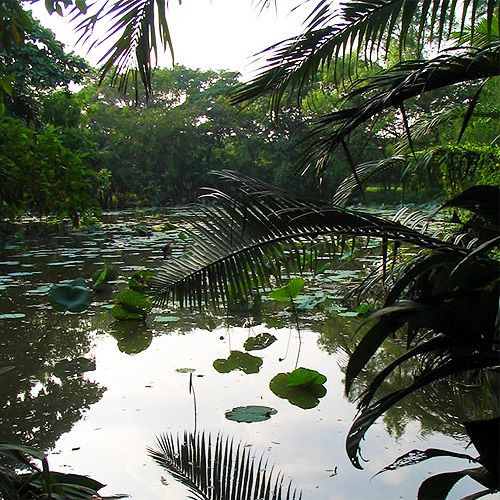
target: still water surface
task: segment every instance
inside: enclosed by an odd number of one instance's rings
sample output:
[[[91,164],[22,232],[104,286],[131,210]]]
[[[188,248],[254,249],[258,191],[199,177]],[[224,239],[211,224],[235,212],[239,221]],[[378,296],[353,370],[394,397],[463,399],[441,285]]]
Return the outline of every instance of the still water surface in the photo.
[[[275,396],[269,388],[269,382],[278,372],[290,372],[295,368],[299,337],[290,314],[266,304],[268,312],[248,325],[248,318],[186,311],[153,310],[145,324],[127,325],[114,323],[109,310],[114,292],[125,286],[128,278],[136,268],[157,268],[165,258],[162,249],[167,242],[177,241],[178,231],[149,231],[163,222],[164,215],[122,213],[108,216],[100,228],[37,240],[21,237],[11,240],[0,253],[0,365],[15,365],[15,370],[2,376],[0,388],[0,441],[17,441],[46,450],[52,469],[87,474],[107,485],[102,494],[126,493],[136,500],[184,500],[188,493],[148,456],[145,447],[154,446],[158,434],[199,430],[231,437],[251,447],[257,457],[264,456],[303,492],[303,499],[414,499],[420,483],[429,473],[456,470],[468,466],[456,460],[443,458],[370,478],[400,455],[415,448],[435,447],[464,452],[453,408],[460,405],[445,386],[423,393],[373,426],[362,446],[363,457],[368,460],[363,471],[353,468],[345,454],[345,437],[355,414],[355,404],[344,397],[343,382],[346,359],[345,349],[353,345],[352,333],[362,319],[337,315],[347,285],[364,273],[368,260],[340,262],[341,273],[326,272],[320,282],[309,280],[309,295],[328,293],[328,299],[317,308],[300,314],[302,346],[298,365],[317,370],[327,376],[326,395],[315,408],[305,410]],[[85,313],[61,315],[48,306],[46,295],[51,284],[80,277],[88,278],[104,264],[119,266],[121,275],[111,292],[99,296]],[[251,352],[264,361],[258,374],[246,374],[242,372],[217,373],[212,361],[226,357],[234,350],[244,351],[243,342],[252,334],[270,332],[279,339],[267,349]],[[278,410],[268,421],[241,424],[224,418],[226,410],[245,405],[264,405]],[[462,480],[449,498],[459,498],[476,490],[473,481]],[[187,368],[191,370],[197,410],[195,415]],[[181,251],[174,246],[173,259]],[[175,316],[162,323],[163,316]]]

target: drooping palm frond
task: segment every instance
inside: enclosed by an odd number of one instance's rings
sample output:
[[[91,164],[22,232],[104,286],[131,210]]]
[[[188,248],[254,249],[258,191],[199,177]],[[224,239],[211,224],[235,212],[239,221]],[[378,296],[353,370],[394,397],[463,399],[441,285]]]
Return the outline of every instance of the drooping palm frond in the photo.
[[[456,0],[424,0],[420,1],[394,0],[385,0],[343,1],[340,5],[330,0],[314,0],[314,6],[306,20],[304,33],[296,37],[285,40],[268,48],[259,55],[267,58],[260,74],[249,83],[236,91],[233,98],[236,102],[243,102],[269,93],[273,93],[272,108],[277,109],[286,89],[300,93],[317,74],[322,67],[339,64],[348,67],[353,53],[357,59],[363,54],[367,60],[382,49],[387,49],[391,43],[397,43],[401,50],[406,46],[407,36],[411,26],[416,27],[417,44],[420,48],[427,39],[440,42],[448,38],[456,25],[460,26],[458,34],[463,34],[466,28],[475,25],[479,10],[478,4],[466,1],[459,10]],[[488,33],[492,32],[491,27],[499,8],[497,2],[491,1],[486,4],[485,21]]]
[[[158,59],[159,52],[169,49],[172,57],[174,57],[172,41],[166,13],[168,5],[168,0],[99,0],[89,4],[85,9],[73,8],[73,18],[76,23],[75,31],[80,35],[79,42],[88,45],[89,50],[100,47],[105,47],[105,52],[99,63],[102,63],[100,81],[102,82],[107,75],[111,73],[111,83],[117,85],[120,90],[126,90],[131,83],[138,92],[138,82],[142,81],[147,96],[151,90],[152,70]],[[95,30],[96,24],[107,26],[105,32]]]
[[[345,108],[324,115],[313,121],[311,130],[305,139],[308,144],[301,157],[301,163],[306,165],[306,169],[312,167],[316,169],[317,174],[321,177],[332,153],[353,130],[389,109],[394,107],[403,110],[404,101],[430,91],[458,83],[472,81],[500,75],[500,43],[494,43],[483,49],[449,49],[430,60],[420,60],[404,61],[389,69],[384,70],[364,81],[359,80],[349,91],[345,98]],[[350,108],[348,103],[359,97],[363,98],[362,103]]]
[[[356,167],[357,178],[352,174],[350,175],[343,180],[338,187],[332,199],[332,203],[335,205],[344,206],[358,189],[359,186],[358,179],[363,185],[369,180],[388,169],[396,168],[402,170],[408,163],[407,157],[401,156],[393,156],[381,160],[365,162]]]
[[[209,190],[203,199],[212,201],[211,205],[200,205],[190,218],[187,214],[191,227],[186,229],[192,242],[189,251],[179,259],[172,260],[159,270],[151,290],[158,303],[164,303],[170,299],[179,301],[182,306],[200,306],[210,303],[215,306],[221,301],[224,305],[232,297],[247,298],[251,291],[270,284],[270,275],[280,266],[293,270],[292,260],[299,261],[303,252],[291,250],[287,255],[280,243],[295,240],[312,241],[331,236],[372,237],[413,244],[427,248],[447,249],[465,255],[465,249],[446,243],[396,222],[369,214],[319,202],[296,199],[288,195],[283,191],[251,178],[228,171],[216,173],[225,184],[225,188]]]
[[[458,145],[449,145],[445,144],[415,151],[410,155],[397,155],[380,160],[361,163],[356,168],[356,177],[352,174],[345,178],[338,187],[332,199],[333,204],[344,206],[358,190],[358,180],[364,184],[386,170],[393,169],[399,172],[399,177],[402,181],[406,178],[428,175],[436,179],[445,177],[445,187],[457,191],[465,185],[470,184],[477,170],[489,164],[492,172],[500,164],[500,148],[495,145],[476,145],[472,144]]]
[[[388,294],[383,308],[373,314],[361,328],[368,328],[350,358],[346,371],[346,392],[350,391],[355,380],[389,336],[399,334],[405,341],[408,349],[405,353],[382,369],[363,391],[358,402],[359,415],[353,423],[347,437],[346,448],[351,461],[356,467],[361,468],[358,456],[361,440],[368,429],[383,413],[413,392],[441,378],[456,374],[487,369],[497,370],[500,366],[498,328],[496,323],[499,312],[498,295],[499,291],[498,274],[500,270],[498,261],[487,256],[492,245],[480,247],[463,258],[457,254],[436,251],[416,258],[403,268]],[[410,360],[417,358],[420,362],[411,384],[377,399],[377,390],[393,372]],[[498,238],[490,244],[498,246]]]
[[[433,498],[446,498],[455,484],[464,477],[468,476],[487,488],[467,497],[468,499],[479,498],[488,494],[492,494],[499,491],[500,487],[499,467],[500,427],[500,417],[492,419],[466,422],[464,426],[480,456],[475,458],[469,455],[450,451],[432,448],[424,450],[415,449],[397,458],[393,463],[381,470],[378,474],[417,464],[436,457],[451,457],[466,460],[483,466],[433,475],[421,483],[417,496],[418,500],[423,500]]]
[[[186,486],[194,496],[189,498],[201,500],[300,500],[303,496],[292,485],[291,481],[284,485],[284,476],[280,473],[274,473],[274,467],[268,467],[268,462],[262,454],[259,459],[253,454],[250,447],[243,446],[241,443],[235,444],[233,439],[225,438],[219,434],[214,438],[204,433],[185,433],[175,438],[170,434],[163,434],[157,438],[156,448],[148,448],[148,453],[160,466],[165,468],[174,478]]]

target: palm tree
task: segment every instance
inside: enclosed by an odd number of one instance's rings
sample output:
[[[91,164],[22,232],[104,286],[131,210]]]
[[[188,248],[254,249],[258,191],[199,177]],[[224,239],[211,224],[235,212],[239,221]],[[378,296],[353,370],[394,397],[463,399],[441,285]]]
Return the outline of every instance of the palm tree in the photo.
[[[255,290],[278,282],[283,267],[290,273],[300,266],[300,251],[284,252],[283,242],[313,243],[325,238],[374,237],[382,239],[383,277],[387,280],[388,241],[394,241],[394,253],[401,243],[416,245],[422,249],[418,257],[398,269],[383,307],[370,317],[365,335],[351,357],[346,374],[347,391],[378,348],[392,333],[406,340],[407,352],[380,372],[362,394],[357,417],[347,437],[347,452],[354,466],[361,467],[358,458],[360,441],[370,426],[387,409],[412,392],[440,378],[465,372],[497,377],[499,358],[498,260],[490,253],[499,246],[499,191],[497,187],[479,186],[469,189],[444,205],[467,210],[471,216],[453,242],[404,224],[323,202],[292,199],[287,193],[226,171],[219,175],[227,184],[206,194],[213,204],[201,204],[185,214],[191,225],[192,250],[184,258],[172,261],[160,272],[152,290],[160,303],[172,299],[191,306],[226,304],[236,296],[243,299]],[[300,100],[311,82],[316,82],[321,69],[340,76],[339,85],[347,78],[356,79],[355,69],[359,60],[384,59],[395,45],[399,53],[397,62],[347,88],[341,108],[314,120],[303,158],[305,169],[314,169],[321,177],[336,146],[348,151],[348,135],[390,108],[399,108],[411,155],[415,156],[405,104],[408,100],[428,92],[464,82],[476,82],[480,84],[465,113],[462,133],[477,103],[484,81],[500,74],[499,1],[463,2],[459,9],[457,0],[346,0],[339,5],[331,0],[308,0],[312,7],[303,33],[270,47],[263,54],[264,61],[260,75],[234,92],[233,101],[244,102],[271,94],[271,109],[277,113],[286,92]],[[150,90],[152,64],[158,48],[173,48],[166,17],[166,0],[101,0],[88,9],[84,1],[74,0],[74,13],[82,40],[94,45],[104,41],[93,38],[93,26],[102,19],[112,20],[107,34],[116,37],[103,59],[102,78],[111,71],[113,80],[125,89],[130,81],[141,81]],[[415,357],[422,362],[411,384],[380,398],[376,389],[399,366]],[[482,445],[478,445],[479,461],[488,471],[488,489],[499,490],[498,471]],[[352,165],[352,178],[343,186],[360,186],[365,170]],[[484,443],[475,426],[468,425],[476,443]],[[60,1],[52,0],[50,9],[58,10]]]

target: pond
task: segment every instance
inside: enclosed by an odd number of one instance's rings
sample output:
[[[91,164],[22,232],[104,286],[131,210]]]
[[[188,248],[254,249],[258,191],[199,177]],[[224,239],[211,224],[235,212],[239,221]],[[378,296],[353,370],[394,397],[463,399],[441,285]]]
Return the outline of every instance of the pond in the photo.
[[[229,314],[155,308],[145,322],[115,322],[110,312],[116,292],[125,286],[134,271],[144,268],[157,269],[166,258],[174,258],[182,249],[182,243],[165,257],[165,244],[182,241],[181,231],[163,226],[170,214],[124,212],[107,215],[97,227],[34,239],[19,234],[7,242],[0,254],[0,366],[11,365],[15,369],[2,375],[0,390],[0,441],[19,442],[45,450],[52,470],[86,474],[107,485],[100,493],[109,495],[123,493],[136,500],[187,499],[187,490],[147,454],[147,447],[155,447],[158,436],[197,431],[229,437],[272,466],[307,499],[372,499],[415,498],[420,482],[431,473],[463,469],[461,461],[443,458],[371,477],[402,454],[414,448],[443,448],[463,453],[465,443],[458,422],[465,403],[447,382],[422,391],[401,407],[393,409],[370,430],[362,446],[365,470],[354,469],[345,453],[345,437],[356,413],[355,402],[345,397],[343,381],[348,352],[355,344],[354,332],[363,319],[342,300],[348,288],[365,274],[373,258],[368,255],[355,261],[346,258],[337,260],[338,273],[328,269],[319,277],[306,276],[307,285],[299,317],[300,333],[288,308],[264,302],[264,313]],[[105,265],[118,267],[120,274],[110,291],[97,294],[89,309],[82,313],[61,315],[48,304],[47,294],[52,284],[91,276]],[[271,392],[269,382],[279,373],[291,372],[297,366],[313,369],[324,375],[326,393],[311,404],[293,404]],[[265,408],[263,420],[249,423],[230,420],[225,414],[232,409],[251,405]],[[264,349],[245,352],[244,342],[260,333],[271,333],[277,340]],[[254,356],[247,371],[230,369],[228,358],[234,350]],[[464,479],[454,488],[451,498],[458,498],[477,490],[472,480]],[[391,356],[390,348],[381,355]],[[399,372],[400,379],[410,375]]]

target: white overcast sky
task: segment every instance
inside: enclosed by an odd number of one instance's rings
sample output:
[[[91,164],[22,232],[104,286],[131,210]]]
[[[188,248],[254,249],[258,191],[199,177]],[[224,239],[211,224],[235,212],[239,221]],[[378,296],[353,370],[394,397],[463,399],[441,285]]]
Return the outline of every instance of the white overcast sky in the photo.
[[[176,63],[193,68],[220,70],[224,69],[240,71],[244,75],[248,77],[251,71],[257,69],[258,65],[254,64],[250,65],[252,55],[272,44],[299,33],[308,11],[304,8],[291,12],[292,8],[298,4],[298,0],[283,0],[279,2],[278,11],[272,6],[261,12],[253,0],[183,0],[180,6],[177,1],[170,0],[168,18],[173,40]],[[65,43],[67,48],[74,51],[96,65],[99,58],[96,51],[88,54],[85,46],[73,46],[76,37],[67,21],[56,14],[48,15],[44,7],[44,2],[40,1],[32,7],[34,15],[42,24],[55,32],[57,39]],[[166,56],[160,60],[160,65],[167,66],[171,64],[170,58]]]

